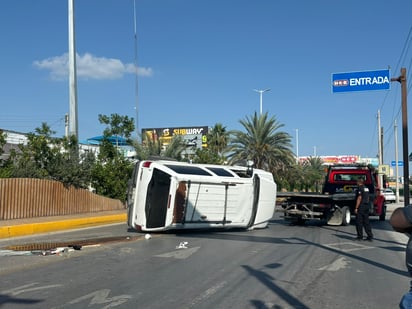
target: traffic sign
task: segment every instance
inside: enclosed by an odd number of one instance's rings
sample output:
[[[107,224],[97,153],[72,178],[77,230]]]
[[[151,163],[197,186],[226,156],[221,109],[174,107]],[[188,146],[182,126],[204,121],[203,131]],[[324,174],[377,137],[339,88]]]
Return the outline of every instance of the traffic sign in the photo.
[[[405,162],[401,161],[398,161],[398,166],[403,166],[404,164],[403,163]],[[391,162],[391,166],[396,166],[396,161],[394,160],[392,161]]]
[[[379,164],[378,169],[379,174],[382,174],[389,175],[389,165],[380,165]]]
[[[390,75],[389,70],[378,70],[376,71],[363,71],[359,72],[337,73],[332,74],[332,89],[333,93],[348,92],[358,91],[381,90],[390,90]]]

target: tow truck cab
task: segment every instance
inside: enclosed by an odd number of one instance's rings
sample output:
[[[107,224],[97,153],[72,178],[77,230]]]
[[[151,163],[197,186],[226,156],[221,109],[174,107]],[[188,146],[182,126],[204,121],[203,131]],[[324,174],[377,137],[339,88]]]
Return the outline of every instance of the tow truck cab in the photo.
[[[385,200],[380,188],[379,183],[378,171],[373,166],[358,164],[352,164],[348,165],[337,165],[329,166],[322,192],[324,194],[339,196],[340,194],[348,196],[354,195],[353,196],[352,202],[348,203],[348,198],[345,199],[345,205],[348,206],[352,214],[354,214],[355,202],[355,190],[357,186],[357,180],[360,178],[364,180],[365,186],[369,189],[371,205],[370,206],[370,215],[375,216],[379,216],[381,220],[385,220],[386,211]]]

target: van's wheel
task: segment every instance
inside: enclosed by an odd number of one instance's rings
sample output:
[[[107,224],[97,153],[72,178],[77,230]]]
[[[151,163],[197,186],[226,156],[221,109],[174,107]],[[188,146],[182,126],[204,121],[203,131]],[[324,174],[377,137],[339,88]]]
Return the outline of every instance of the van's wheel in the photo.
[[[345,206],[341,208],[342,214],[342,226],[346,226],[350,224],[351,218],[351,214],[349,208],[346,206]]]
[[[386,209],[387,207],[385,203],[382,208],[382,212],[379,217],[380,222],[381,221],[385,221],[386,217]]]

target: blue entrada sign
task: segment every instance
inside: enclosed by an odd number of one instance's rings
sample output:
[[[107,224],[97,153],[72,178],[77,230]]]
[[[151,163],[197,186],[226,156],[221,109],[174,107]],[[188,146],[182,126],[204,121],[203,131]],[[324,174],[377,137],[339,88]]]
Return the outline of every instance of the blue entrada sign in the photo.
[[[391,161],[391,166],[396,166],[396,161],[394,160],[395,161]],[[403,161],[398,161],[398,166],[403,166]]]
[[[389,70],[379,70],[377,71],[366,71],[358,72],[340,73],[336,73],[332,74],[332,93],[345,92],[361,91],[380,90],[390,90],[390,75]]]

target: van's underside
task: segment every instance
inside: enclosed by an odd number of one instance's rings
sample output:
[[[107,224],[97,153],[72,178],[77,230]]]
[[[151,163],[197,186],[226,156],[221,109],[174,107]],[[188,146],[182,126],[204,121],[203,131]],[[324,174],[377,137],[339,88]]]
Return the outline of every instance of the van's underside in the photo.
[[[242,191],[248,186],[244,183],[232,183],[193,182],[189,180],[179,181],[173,199],[170,191],[171,183],[171,177],[166,173],[156,168],[153,172],[153,176],[147,188],[145,207],[146,224],[142,230],[194,229],[203,228],[246,228],[253,224],[254,218],[250,218],[257,212],[252,209],[257,207],[257,199],[250,198],[250,203],[242,201]],[[171,221],[167,222],[167,213],[170,208],[172,209],[173,217]],[[259,179],[257,176],[255,180],[255,186],[259,184]],[[251,194],[253,194],[253,185],[250,181]],[[258,189],[254,194],[259,194]]]

